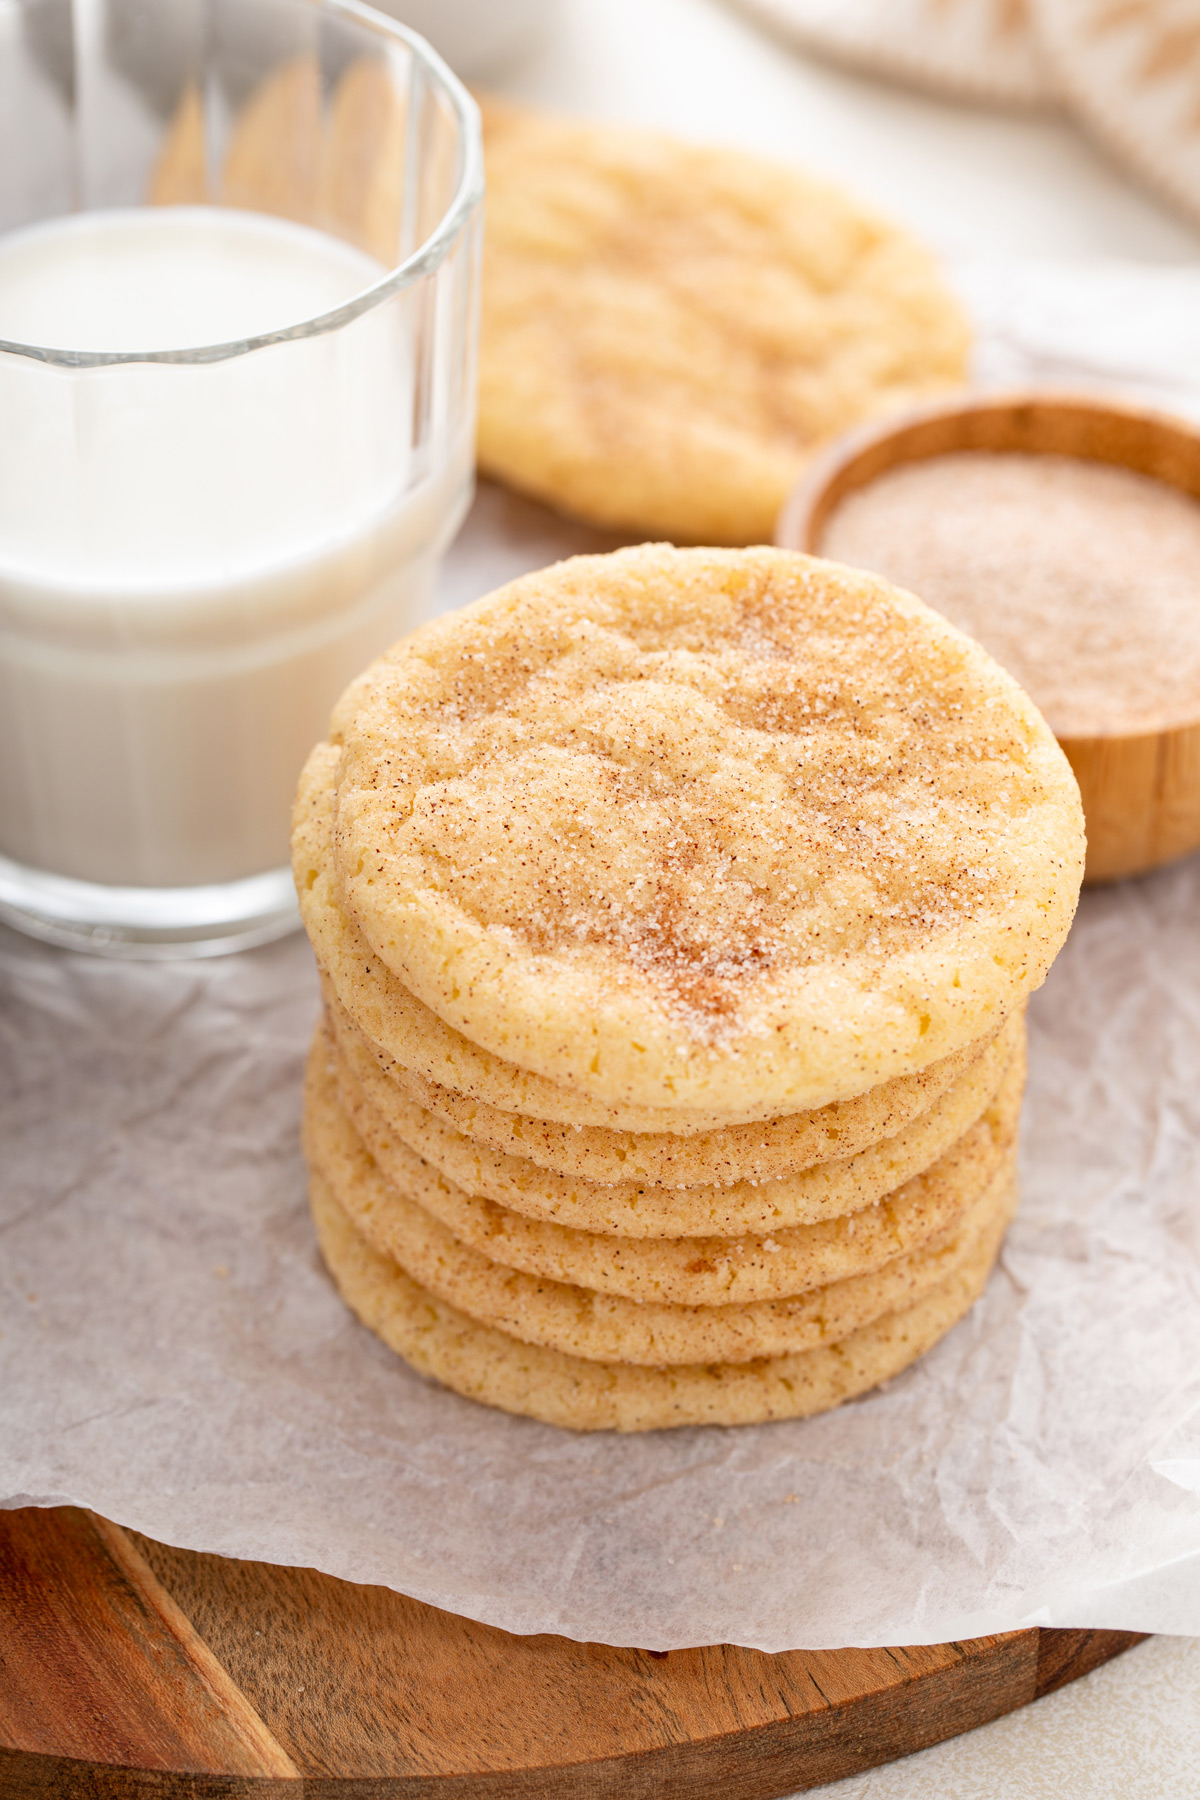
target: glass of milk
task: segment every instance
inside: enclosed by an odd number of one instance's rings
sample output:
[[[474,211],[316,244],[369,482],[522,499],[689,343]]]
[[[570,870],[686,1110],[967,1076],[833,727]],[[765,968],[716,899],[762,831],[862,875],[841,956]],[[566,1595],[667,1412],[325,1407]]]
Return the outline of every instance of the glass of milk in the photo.
[[[296,921],[287,860],[289,806],[300,767],[345,682],[426,614],[438,562],[471,495],[482,163],[477,114],[469,96],[421,38],[350,0],[10,0],[0,6],[0,916],[43,939],[130,956],[203,955],[267,940]]]

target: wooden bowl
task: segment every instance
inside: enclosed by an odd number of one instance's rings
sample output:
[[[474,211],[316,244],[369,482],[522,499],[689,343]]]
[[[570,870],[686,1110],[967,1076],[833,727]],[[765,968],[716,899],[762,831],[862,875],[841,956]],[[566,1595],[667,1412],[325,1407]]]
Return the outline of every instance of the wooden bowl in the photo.
[[[845,436],[812,466],[786,502],[776,528],[778,545],[819,555],[824,525],[845,497],[899,464],[966,450],[1056,455],[1119,465],[1155,478],[1200,501],[1200,434],[1183,421],[1096,398],[1050,392],[1008,392],[935,404]],[[1080,785],[1088,834],[1086,880],[1092,884],[1141,873],[1200,847],[1200,694],[1194,720],[1164,722],[1162,729],[1059,739]]]

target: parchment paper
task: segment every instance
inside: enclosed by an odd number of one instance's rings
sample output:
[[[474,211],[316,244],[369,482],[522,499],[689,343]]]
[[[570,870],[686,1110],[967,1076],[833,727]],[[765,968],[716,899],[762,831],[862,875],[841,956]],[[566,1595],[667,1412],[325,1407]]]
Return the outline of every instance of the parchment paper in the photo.
[[[317,1004],[310,954],[302,938],[210,963],[135,966],[61,953],[0,933],[0,1505],[79,1503],[169,1542],[381,1583],[498,1626],[660,1649],[727,1640],[768,1649],[936,1641],[1043,1622],[1200,1634],[1200,857],[1159,875],[1087,896],[1068,944],[1033,1006],[1031,1080],[1024,1122],[1023,1207],[982,1304],[928,1357],[885,1389],[819,1419],[752,1428],[581,1437],[477,1407],[416,1377],[348,1316],[320,1267],[306,1213],[297,1135],[300,1069]],[[443,596],[456,604],[522,568],[605,541],[488,490],[449,566]],[[1013,274],[1028,315],[1019,332],[1011,303],[982,348],[1014,363],[1038,350],[1065,282],[1084,311],[1095,291],[1070,270]],[[1141,365],[1112,373],[1152,387],[1158,377]]]

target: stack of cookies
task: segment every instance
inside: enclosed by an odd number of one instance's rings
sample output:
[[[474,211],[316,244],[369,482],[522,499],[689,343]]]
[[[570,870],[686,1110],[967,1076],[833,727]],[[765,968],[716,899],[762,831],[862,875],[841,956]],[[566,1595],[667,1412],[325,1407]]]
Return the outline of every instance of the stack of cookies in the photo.
[[[1030,701],[984,652],[916,601],[877,579],[783,551],[682,551],[654,546],[570,562],[527,578],[402,642],[348,690],[303,775],[293,831],[297,887],[327,1006],[309,1062],[305,1127],[312,1205],[327,1266],[352,1309],[415,1367],[474,1399],[578,1429],[634,1429],[798,1417],[833,1406],[905,1368],[959,1320],[983,1287],[1014,1204],[1014,1158],[1024,1070],[1023,1008],[1069,929],[1083,866],[1082,818],[1070,768]]]

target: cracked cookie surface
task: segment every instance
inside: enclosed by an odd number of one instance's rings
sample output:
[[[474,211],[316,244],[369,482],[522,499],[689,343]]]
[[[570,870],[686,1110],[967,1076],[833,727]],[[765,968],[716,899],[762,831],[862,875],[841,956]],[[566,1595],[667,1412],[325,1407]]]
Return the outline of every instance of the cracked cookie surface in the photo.
[[[961,309],[924,248],[838,191],[785,167],[732,149],[688,144],[647,133],[549,118],[485,100],[484,117],[488,188],[480,367],[479,458],[482,470],[544,501],[597,524],[684,541],[739,544],[769,541],[785,495],[817,448],[858,422],[963,383],[969,334]]]
[[[340,900],[374,957],[449,1028],[506,1063],[604,1106],[731,1121],[820,1108],[937,1061],[993,1031],[1041,981],[1074,915],[1083,859],[1082,815],[1071,769],[1030,700],[982,650],[910,596],[862,573],[783,551],[686,551],[653,546],[555,565],[405,639],[342,696],[318,780],[332,781],[333,866]],[[300,860],[298,886],[320,874]]]

